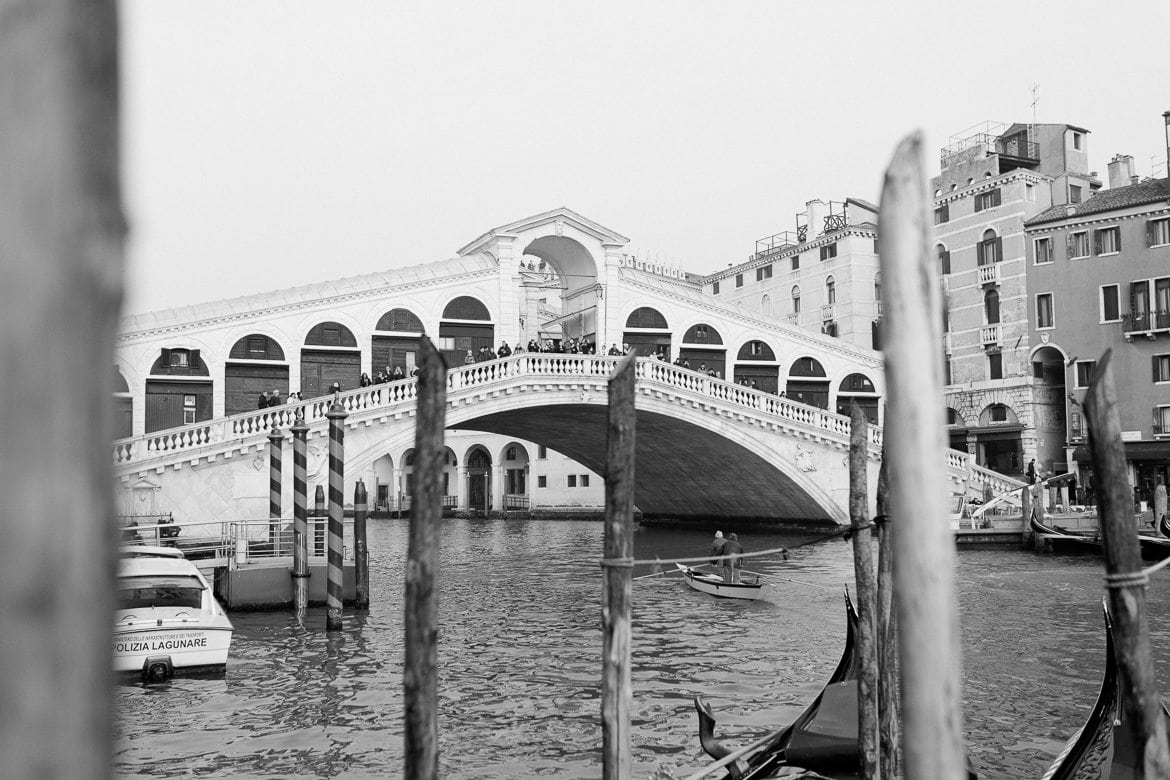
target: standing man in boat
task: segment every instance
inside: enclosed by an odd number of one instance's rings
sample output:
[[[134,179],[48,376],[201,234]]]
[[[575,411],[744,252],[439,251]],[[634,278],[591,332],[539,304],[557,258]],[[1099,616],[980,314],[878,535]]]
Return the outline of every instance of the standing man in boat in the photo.
[[[720,568],[719,569],[726,582],[725,561],[721,559],[726,541],[724,538],[722,531],[716,531],[714,539],[712,543],[710,552],[711,558],[710,565]]]
[[[1156,479],[1156,486],[1154,492],[1154,521],[1155,533],[1160,534],[1162,520],[1167,512],[1167,505],[1168,501],[1167,492],[1163,477],[1159,474]]]
[[[723,577],[725,582],[739,584],[740,580],[740,564],[739,557],[744,551],[738,540],[738,535],[732,531],[728,536],[723,546],[724,564],[724,570]]]

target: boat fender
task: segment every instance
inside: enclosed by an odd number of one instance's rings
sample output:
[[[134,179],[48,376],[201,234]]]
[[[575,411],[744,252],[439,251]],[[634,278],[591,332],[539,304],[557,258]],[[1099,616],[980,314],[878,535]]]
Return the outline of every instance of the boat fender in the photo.
[[[174,670],[172,661],[170,656],[152,656],[147,658],[143,664],[142,677],[144,683],[158,683],[167,681],[173,676]]]

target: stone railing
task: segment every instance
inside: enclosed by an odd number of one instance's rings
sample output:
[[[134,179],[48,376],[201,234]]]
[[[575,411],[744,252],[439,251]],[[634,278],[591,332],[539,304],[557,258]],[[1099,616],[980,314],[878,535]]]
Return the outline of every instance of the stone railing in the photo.
[[[263,437],[275,427],[287,431],[300,416],[311,426],[327,424],[326,413],[335,401],[350,415],[370,411],[391,412],[416,405],[417,384],[413,378],[385,384],[379,384],[300,402],[119,440],[113,443],[114,465],[124,470],[154,467],[251,445],[263,445]],[[655,388],[711,398],[726,410],[748,412],[764,419],[781,420],[802,429],[819,431],[838,441],[849,442],[850,422],[848,417],[657,360],[641,357],[636,364],[636,379],[641,388]],[[454,402],[468,390],[500,387],[524,378],[604,385],[620,358],[608,356],[524,353],[506,358],[449,369],[447,376],[448,403]],[[952,472],[970,473],[970,458],[967,454],[951,450],[946,464]],[[881,448],[882,432],[876,425],[869,428],[870,445]]]

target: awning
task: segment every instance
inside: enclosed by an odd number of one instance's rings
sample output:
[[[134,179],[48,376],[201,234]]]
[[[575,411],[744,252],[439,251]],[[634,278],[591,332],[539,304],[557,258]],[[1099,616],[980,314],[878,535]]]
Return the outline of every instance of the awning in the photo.
[[[1153,460],[1160,461],[1165,460],[1170,461],[1170,441],[1144,441],[1140,442],[1128,442],[1124,444],[1127,460]]]
[[[968,428],[967,432],[969,437],[983,441],[1007,440],[1018,439],[1023,429],[1022,425],[1016,424],[999,424],[997,425],[992,425]]]

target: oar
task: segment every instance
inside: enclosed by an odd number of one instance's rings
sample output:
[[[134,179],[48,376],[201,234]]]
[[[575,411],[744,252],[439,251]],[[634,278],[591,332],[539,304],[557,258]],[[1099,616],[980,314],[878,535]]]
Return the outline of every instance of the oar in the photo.
[[[632,579],[634,580],[638,580],[646,578],[669,574],[673,572],[680,572],[682,571],[676,567],[672,569],[664,569],[645,575],[641,575]],[[661,566],[661,563],[656,563],[655,566]]]

